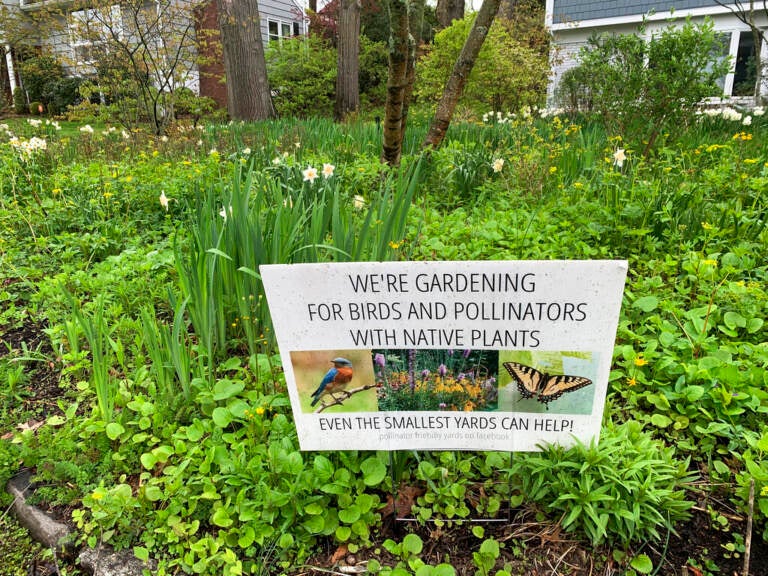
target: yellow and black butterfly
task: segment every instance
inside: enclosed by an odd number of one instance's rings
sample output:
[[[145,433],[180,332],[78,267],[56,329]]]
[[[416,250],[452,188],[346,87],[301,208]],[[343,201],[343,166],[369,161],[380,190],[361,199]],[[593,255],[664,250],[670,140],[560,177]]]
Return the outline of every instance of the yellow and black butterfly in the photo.
[[[526,365],[514,362],[504,362],[503,365],[515,381],[519,391],[523,398],[533,398],[542,403],[548,408],[547,404],[557,399],[566,392],[571,392],[592,384],[592,380],[586,377],[567,375],[551,375]]]

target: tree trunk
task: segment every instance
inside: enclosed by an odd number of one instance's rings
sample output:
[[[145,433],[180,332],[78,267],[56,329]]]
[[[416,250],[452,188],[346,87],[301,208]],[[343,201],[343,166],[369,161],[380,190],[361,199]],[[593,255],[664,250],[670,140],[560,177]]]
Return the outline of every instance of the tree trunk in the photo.
[[[443,94],[438,104],[435,114],[422,147],[435,149],[439,147],[445,136],[458,101],[498,10],[501,0],[484,0],[444,89]]]
[[[454,20],[463,19],[465,12],[465,0],[438,0],[436,6],[435,13],[438,23],[438,29],[448,28]]]
[[[228,110],[231,118],[241,120],[262,120],[276,117],[266,71],[266,65],[260,25],[260,19],[257,0],[217,0],[219,26],[221,33],[226,78]]]
[[[360,0],[341,0],[338,27],[338,65],[336,83],[335,117],[337,121],[343,121],[349,113],[357,112],[360,106],[359,85],[359,52],[360,40],[361,4]]]
[[[403,109],[401,123],[401,132],[404,138],[406,130],[410,102],[415,81],[415,73],[416,51],[420,45],[422,40],[422,30],[425,4],[425,0],[411,0],[409,15],[409,27],[411,38],[407,62],[406,75],[406,84],[403,97]]]
[[[388,62],[388,75],[383,132],[382,160],[391,166],[399,164],[402,152],[403,130],[403,123],[406,93],[408,60],[411,48],[409,29],[408,0],[389,0],[388,4],[390,27],[390,36]]]

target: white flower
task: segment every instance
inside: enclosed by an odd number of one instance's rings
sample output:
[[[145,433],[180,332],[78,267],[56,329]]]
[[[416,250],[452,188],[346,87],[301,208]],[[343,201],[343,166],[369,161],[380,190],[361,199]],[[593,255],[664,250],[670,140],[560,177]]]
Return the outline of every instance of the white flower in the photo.
[[[761,106],[762,107],[757,107],[753,109],[753,116],[758,117],[763,116],[765,112],[765,108]]]
[[[159,196],[159,201],[162,207],[168,212],[169,200],[165,194],[164,189]]]
[[[88,124],[84,125],[79,130],[84,133],[92,134],[94,133],[94,129]]]
[[[312,166],[308,166],[305,170],[302,171],[304,181],[309,181],[311,185],[318,176],[318,171]]]
[[[365,207],[366,203],[364,198],[360,195],[355,195],[353,199],[353,205],[354,209],[359,210],[363,209]]]
[[[121,136],[126,140],[130,138],[130,134],[125,130],[123,129],[121,132]]]
[[[166,141],[167,143],[169,139],[167,135],[163,135],[162,137],[161,135],[161,141],[165,143]]]
[[[39,150],[43,150],[47,149],[47,144],[45,140],[37,137],[32,137],[29,141],[29,147],[32,151]]]
[[[750,126],[752,123],[752,118],[751,116],[747,116],[742,120],[742,124],[745,126]]]
[[[209,155],[212,156],[214,156],[219,154],[218,150],[214,147],[209,151]]]
[[[742,114],[733,108],[727,107],[722,110],[721,114],[724,119],[732,121],[742,121]]]
[[[43,120],[39,119],[27,118],[27,123],[34,127],[38,127],[42,125],[42,121]]]
[[[335,169],[334,165],[328,163],[324,163],[323,165],[322,172],[323,177],[327,179],[333,175]]]
[[[251,154],[251,149],[248,147],[247,147],[243,149],[242,152],[243,155],[248,156]]]
[[[622,167],[624,162],[627,158],[624,149],[618,149],[613,153],[614,164],[620,168]]]
[[[281,162],[281,157],[278,156],[272,159],[272,164],[275,165],[279,165]]]
[[[492,168],[494,173],[499,173],[502,169],[504,165],[504,159],[500,158],[498,158],[494,160],[492,164]]]
[[[231,205],[227,207],[222,207],[222,208],[219,213],[219,215],[223,217],[226,222],[228,216],[228,212],[230,216],[231,216],[233,212],[232,206]]]

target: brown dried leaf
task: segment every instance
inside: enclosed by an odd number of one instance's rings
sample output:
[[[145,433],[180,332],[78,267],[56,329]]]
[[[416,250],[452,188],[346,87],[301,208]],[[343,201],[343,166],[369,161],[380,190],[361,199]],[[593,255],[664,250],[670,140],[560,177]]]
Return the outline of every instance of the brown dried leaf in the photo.
[[[329,560],[330,564],[336,564],[348,554],[348,548],[346,544],[341,544],[336,550],[333,554]]]

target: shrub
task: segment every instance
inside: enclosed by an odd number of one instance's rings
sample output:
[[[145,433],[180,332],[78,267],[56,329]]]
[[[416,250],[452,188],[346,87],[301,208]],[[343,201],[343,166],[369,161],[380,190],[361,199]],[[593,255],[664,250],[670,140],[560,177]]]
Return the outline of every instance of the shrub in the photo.
[[[336,52],[328,42],[319,37],[309,36],[270,42],[266,52],[268,75],[273,93],[273,101],[278,114],[282,116],[308,117],[313,115],[332,116],[334,107],[336,72]]]
[[[518,109],[526,105],[536,105],[540,103],[546,88],[548,67],[547,57],[517,41],[510,30],[511,24],[504,19],[496,19],[476,60],[460,102],[479,111]],[[442,93],[444,85],[459,55],[472,25],[474,15],[469,15],[462,20],[455,21],[436,35],[434,43],[417,68],[417,81],[413,94],[420,100],[431,103],[437,101]]]
[[[13,104],[15,113],[19,114],[23,114],[27,112],[28,108],[26,94],[25,90],[21,87],[17,87],[13,94]]]
[[[543,452],[517,456],[510,470],[514,485],[528,501],[538,504],[558,516],[562,515],[562,526],[566,531],[584,534],[595,544],[609,540],[622,545],[660,539],[659,528],[672,529],[675,522],[686,518],[693,503],[686,500],[683,485],[693,479],[688,470],[688,461],[676,460],[674,449],[651,437],[637,422],[630,421],[623,424],[604,428],[600,442],[586,445],[580,443],[568,450],[558,446],[547,447]]]
[[[674,135],[694,120],[697,103],[706,97],[717,95],[720,90],[717,81],[727,73],[729,62],[718,55],[717,38],[711,21],[695,25],[688,21],[684,25],[667,27],[645,39],[643,26],[636,34],[592,36],[580,52],[578,69],[568,75],[564,91],[572,99],[579,94],[588,94],[595,111],[602,115],[609,130],[642,150],[646,156],[659,136],[668,132]]]
[[[82,78],[74,77],[65,77],[54,80],[46,85],[43,96],[47,104],[48,111],[53,114],[61,114],[67,107],[76,103],[80,99],[79,88],[84,81]]]
[[[38,56],[27,59],[21,63],[21,74],[24,81],[24,88],[31,103],[40,102],[47,105],[48,101],[45,94],[50,91],[50,86],[55,83],[64,78],[64,71],[60,62],[54,58],[49,56]]]

